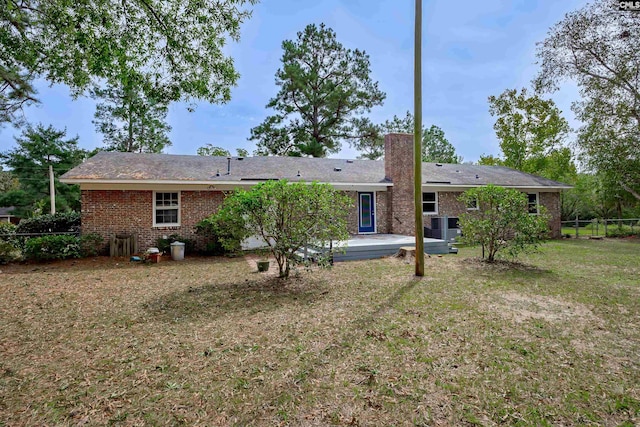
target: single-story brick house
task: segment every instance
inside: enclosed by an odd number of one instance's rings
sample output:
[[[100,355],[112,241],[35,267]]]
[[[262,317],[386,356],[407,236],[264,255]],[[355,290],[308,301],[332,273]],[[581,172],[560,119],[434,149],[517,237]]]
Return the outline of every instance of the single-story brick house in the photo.
[[[413,136],[408,134],[392,134],[385,137],[385,160],[350,160],[326,158],[265,157],[232,158],[183,155],[101,152],[62,176],[61,182],[81,185],[82,233],[100,233],[106,240],[117,234],[136,234],[141,248],[153,246],[159,237],[176,234],[199,241],[193,226],[221,206],[225,193],[239,187],[249,187],[261,181],[276,179],[326,182],[350,195],[355,200],[349,216],[349,232],[353,234],[387,233],[414,235],[413,168]],[[531,213],[536,214],[539,205],[544,205],[551,216],[550,227],[552,237],[560,237],[560,192],[571,187],[564,184],[504,167],[457,164],[423,163],[422,178],[424,225],[430,227],[432,217],[455,217],[470,209],[457,200],[460,193],[472,187],[493,184],[519,189],[529,195]]]

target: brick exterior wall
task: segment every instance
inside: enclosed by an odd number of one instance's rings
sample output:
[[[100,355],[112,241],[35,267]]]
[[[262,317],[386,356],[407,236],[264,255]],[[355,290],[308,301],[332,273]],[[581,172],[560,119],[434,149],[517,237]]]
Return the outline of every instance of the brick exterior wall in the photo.
[[[387,134],[385,138],[385,177],[393,181],[393,187],[389,187],[387,207],[387,232],[396,234],[415,235],[414,202],[413,139],[413,134]]]
[[[415,235],[414,216],[414,209],[413,138],[413,134],[390,134],[385,136],[385,177],[393,182],[393,187],[389,187],[387,194],[387,203],[385,207],[387,212],[386,231],[378,225],[378,232],[411,235]],[[432,216],[444,216],[457,217],[463,213],[467,212],[465,205],[457,200],[461,192],[438,192],[438,214],[423,214],[423,225],[430,228]],[[539,205],[545,206],[551,218],[549,222],[550,233],[552,238],[559,238],[561,234],[560,199],[558,192],[539,192]],[[378,221],[382,212],[378,207]]]
[[[385,234],[389,233],[388,218],[389,217],[387,208],[388,200],[387,202],[388,196],[387,192],[379,191],[375,193],[375,218],[377,230],[377,233]],[[359,219],[358,202],[358,192],[352,191],[348,191],[344,193],[352,199],[352,205],[349,210],[347,220],[347,228],[349,233],[353,235],[358,234],[358,223]]]
[[[454,217],[458,217],[467,211],[466,206],[457,199],[463,192],[438,192],[438,214],[424,214],[424,227],[431,228],[431,217],[441,217],[445,216]],[[550,217],[549,223],[550,235],[553,238],[560,238],[561,234],[561,225],[560,198],[558,192],[539,192],[538,204],[545,207]]]
[[[153,191],[143,190],[83,190],[81,196],[82,209],[81,220],[83,233],[99,233],[107,243],[112,236],[118,234],[137,234],[140,249],[145,249],[156,245],[156,240],[162,236],[175,234],[194,240],[198,249],[203,249],[204,243],[203,239],[195,233],[194,227],[199,221],[219,209],[223,201],[223,193],[218,191],[180,191],[181,226],[175,227],[153,227]]]
[[[556,192],[539,192],[539,204],[545,207],[550,217],[549,223],[550,237],[555,239],[561,237],[561,212],[560,193]]]

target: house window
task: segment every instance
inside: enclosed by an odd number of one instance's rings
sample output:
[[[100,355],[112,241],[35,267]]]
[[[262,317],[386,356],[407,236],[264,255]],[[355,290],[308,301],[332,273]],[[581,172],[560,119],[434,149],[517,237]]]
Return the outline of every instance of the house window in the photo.
[[[469,210],[478,210],[478,202],[477,198],[475,199],[469,200],[469,201],[466,205],[466,209]]]
[[[528,212],[531,214],[538,214],[539,209],[538,208],[538,194],[536,193],[530,193],[526,196],[528,196]]]
[[[154,192],[154,226],[180,226],[180,196],[179,192]]]
[[[422,196],[423,213],[428,214],[437,214],[437,192],[424,192]]]

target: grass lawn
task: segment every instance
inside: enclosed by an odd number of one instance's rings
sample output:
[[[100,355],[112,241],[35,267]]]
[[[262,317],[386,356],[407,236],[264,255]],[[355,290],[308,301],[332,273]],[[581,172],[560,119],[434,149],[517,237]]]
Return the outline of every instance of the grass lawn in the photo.
[[[605,230],[604,225],[599,225],[601,226],[591,228],[583,227],[578,227],[578,234],[580,237],[599,236],[605,236]],[[569,235],[572,237],[574,237],[576,233],[576,227],[562,227],[561,230],[562,235]],[[610,229],[614,226],[609,226]]]
[[[395,258],[337,264],[332,270],[304,272],[284,285],[278,279],[252,272],[256,268],[243,259],[197,258],[151,265],[134,265],[105,258],[40,265],[0,266],[0,425],[345,425],[638,425],[640,421],[640,240],[566,240],[547,243],[540,253],[521,258],[523,265],[511,269],[503,264],[486,265],[475,260],[477,249],[463,249],[459,255],[428,258],[426,264],[427,278],[414,281],[413,266]]]

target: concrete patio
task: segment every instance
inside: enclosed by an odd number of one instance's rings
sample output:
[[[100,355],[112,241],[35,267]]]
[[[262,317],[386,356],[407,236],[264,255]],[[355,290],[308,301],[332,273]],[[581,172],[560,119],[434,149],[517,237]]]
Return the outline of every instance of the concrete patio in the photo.
[[[372,234],[370,235],[356,235],[351,237],[346,243],[346,252],[336,252],[334,255],[334,262],[343,261],[369,259],[379,258],[395,254],[401,246],[415,246],[415,237],[411,236],[392,234]],[[449,254],[449,249],[448,243],[444,240],[429,238],[424,238],[424,252],[430,254]],[[334,244],[334,248],[345,245]]]

